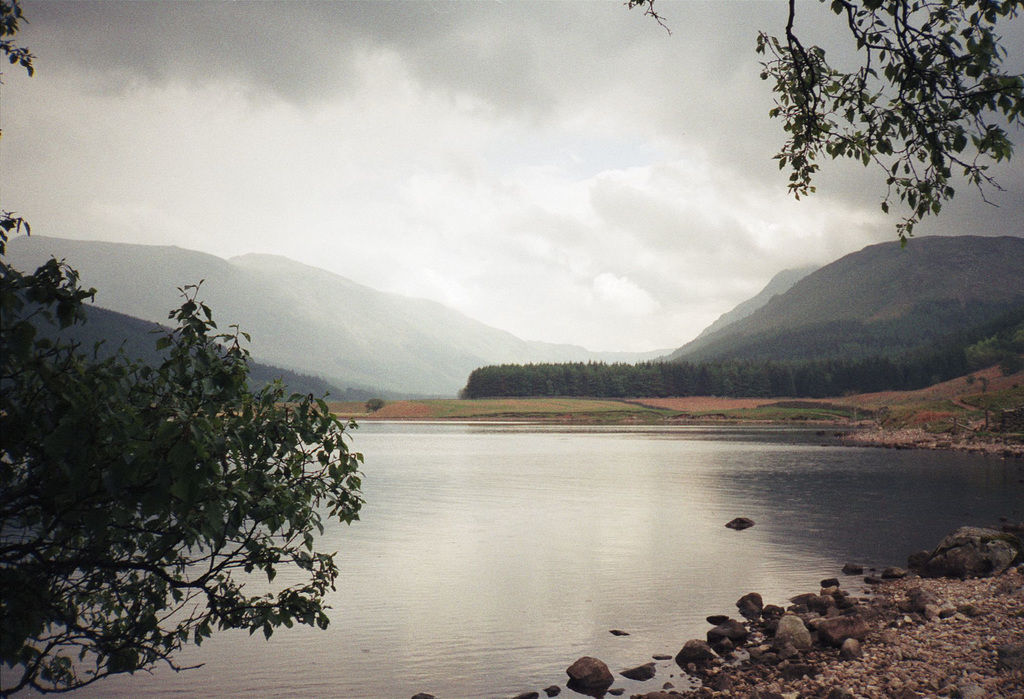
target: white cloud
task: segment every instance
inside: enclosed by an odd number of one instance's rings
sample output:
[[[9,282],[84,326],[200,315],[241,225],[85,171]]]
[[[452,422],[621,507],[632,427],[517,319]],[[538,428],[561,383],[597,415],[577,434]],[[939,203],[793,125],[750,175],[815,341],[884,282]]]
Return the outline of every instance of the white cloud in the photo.
[[[758,79],[753,30],[779,13],[774,3],[673,3],[674,35],[612,3],[394,3],[292,3],[271,47],[257,30],[269,9],[263,4],[30,4],[26,40],[39,57],[37,76],[31,80],[10,72],[4,76],[3,206],[28,217],[39,234],[180,245],[227,257],[248,252],[279,253],[381,289],[434,299],[527,339],[583,344],[593,349],[653,349],[679,346],[785,268],[825,262],[892,236],[892,223],[877,210],[877,184],[859,168],[829,166],[818,195],[796,203],[770,157],[784,135],[765,115],[771,102],[769,87]],[[1004,210],[1010,221],[1019,191]],[[175,38],[169,28],[195,27]],[[1019,167],[1008,181],[1020,189]]]

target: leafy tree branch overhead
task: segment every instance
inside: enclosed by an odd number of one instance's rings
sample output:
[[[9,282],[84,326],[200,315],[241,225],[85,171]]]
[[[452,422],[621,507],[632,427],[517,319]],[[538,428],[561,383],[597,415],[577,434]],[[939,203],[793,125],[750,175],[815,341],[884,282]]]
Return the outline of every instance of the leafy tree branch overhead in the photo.
[[[339,573],[333,556],[315,547],[328,519],[349,523],[359,518],[361,456],[349,450],[347,429],[318,398],[287,394],[280,382],[255,392],[249,388],[249,357],[243,332],[217,333],[211,310],[197,299],[198,286],[184,286],[182,306],[168,315],[177,328],[156,341],[165,358],[156,367],[137,362],[120,351],[107,359],[60,336],[63,328],[85,321],[84,304],[96,292],[80,287],[76,271],[53,258],[30,274],[9,266],[5,254],[9,236],[29,227],[23,219],[5,210],[0,219],[0,446],[0,697],[27,689],[61,693],[113,675],[149,669],[160,662],[181,670],[174,656],[185,644],[199,644],[217,629],[244,629],[270,636],[276,628],[298,623],[325,628],[329,623],[324,600]],[[11,63],[32,71],[32,55],[12,42],[23,14],[16,0],[2,0],[2,51]],[[281,570],[291,570],[287,584],[276,578]]]
[[[766,56],[761,78],[772,81],[777,103],[769,114],[782,120],[788,138],[776,156],[780,169],[789,169],[789,190],[798,198],[813,192],[820,156],[854,159],[880,168],[889,191],[880,206],[887,214],[896,199],[906,212],[895,228],[903,242],[925,216],[939,214],[944,203],[955,197],[954,178],[961,176],[982,193],[999,186],[988,172],[989,165],[1011,158],[1014,144],[1008,131],[1024,124],[1024,76],[1003,69],[1008,52],[998,32],[999,24],[1018,16],[1022,0],[822,0],[845,26],[858,58],[854,68],[842,68],[832,64],[823,47],[804,44],[799,35],[799,3],[788,0],[788,18],[782,38],[761,31],[756,50]],[[629,0],[630,7],[641,7],[661,24],[666,21],[655,9],[655,0]]]

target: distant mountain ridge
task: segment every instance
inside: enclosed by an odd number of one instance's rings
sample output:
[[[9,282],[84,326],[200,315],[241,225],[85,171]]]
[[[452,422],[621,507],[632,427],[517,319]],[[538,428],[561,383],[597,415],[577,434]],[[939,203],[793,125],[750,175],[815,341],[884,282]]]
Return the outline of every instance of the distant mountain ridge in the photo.
[[[200,298],[214,310],[214,319],[222,329],[236,324],[253,337],[249,348],[255,360],[321,378],[337,386],[397,396],[454,396],[474,368],[489,364],[511,362],[589,361],[635,361],[655,358],[665,353],[597,353],[575,346],[526,341],[475,320],[435,302],[380,292],[329,272],[277,256],[246,255],[229,260],[173,246],[151,246],[30,236],[11,239],[7,249],[10,264],[21,269],[34,269],[52,256],[66,261],[80,273],[83,285],[97,288],[96,306],[151,322],[166,323],[168,312],[182,303],[177,287],[202,282]]]
[[[776,274],[758,294],[739,304],[731,310],[725,313],[704,330],[692,341],[687,346],[693,348],[700,346],[708,337],[714,335],[728,326],[746,318],[765,305],[773,298],[787,291],[798,282],[809,274],[817,270],[818,266],[807,266],[799,268],[784,270]]]
[[[109,357],[121,349],[131,360],[139,360],[152,366],[158,366],[167,354],[156,349],[156,340],[169,331],[168,323],[160,324],[140,319],[96,306],[87,304],[85,308],[86,321],[74,324],[60,331],[54,326],[41,326],[40,331],[45,335],[79,343],[81,351],[91,355],[95,348],[99,357]],[[369,393],[343,389],[323,379],[255,361],[249,361],[249,383],[255,387],[260,387],[280,378],[290,393],[311,394],[319,398],[328,392],[336,400],[362,401],[372,397]]]
[[[919,347],[986,321],[1024,303],[1024,238],[960,236],[913,238],[905,249],[896,242],[874,245],[844,257],[805,276],[784,293],[777,295],[746,317],[700,337],[669,355],[669,360],[776,359],[855,358],[899,353]]]

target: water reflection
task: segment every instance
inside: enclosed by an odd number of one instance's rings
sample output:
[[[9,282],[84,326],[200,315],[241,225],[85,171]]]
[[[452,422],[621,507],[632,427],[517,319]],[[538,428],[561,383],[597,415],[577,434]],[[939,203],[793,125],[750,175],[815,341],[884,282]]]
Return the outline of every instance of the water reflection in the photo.
[[[359,524],[329,530],[323,548],[337,551],[341,573],[328,632],[295,629],[277,633],[268,644],[244,634],[220,634],[186,659],[208,662],[204,669],[176,676],[168,672],[113,681],[79,695],[218,695],[407,697],[424,690],[442,697],[506,696],[565,682],[564,668],[581,655],[599,656],[615,671],[647,662],[653,653],[675,654],[687,638],[703,636],[707,613],[732,613],[738,596],[756,589],[771,603],[812,588],[849,560],[880,565],[902,562],[909,551],[931,545],[958,524],[993,521],[1000,515],[1024,519],[1020,465],[965,455],[840,448],[813,430],[378,424],[361,427],[354,443],[366,455],[365,506]],[[659,665],[657,682],[640,684],[618,678],[629,694],[662,684],[675,669],[670,662]],[[735,516],[750,516],[758,525],[741,533],[723,527]],[[630,636],[611,636],[613,627],[630,631]]]

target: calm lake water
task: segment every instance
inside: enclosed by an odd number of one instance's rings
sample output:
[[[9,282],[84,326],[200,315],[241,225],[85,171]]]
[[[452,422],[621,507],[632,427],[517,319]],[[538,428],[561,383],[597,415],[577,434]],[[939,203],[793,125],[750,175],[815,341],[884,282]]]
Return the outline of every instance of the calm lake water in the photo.
[[[321,549],[338,551],[340,575],[329,630],[282,629],[266,642],[261,634],[223,633],[180,656],[181,663],[205,662],[204,667],[177,674],[164,669],[109,680],[74,696],[367,697],[406,698],[423,691],[442,697],[503,697],[566,682],[565,668],[582,655],[599,656],[615,671],[647,662],[654,653],[675,654],[687,639],[704,636],[708,613],[735,613],[734,601],[749,591],[761,592],[767,603],[781,603],[794,594],[817,590],[819,579],[836,575],[846,561],[876,566],[905,563],[907,553],[932,546],[959,525],[995,523],[1000,516],[1024,520],[1024,466],[1018,461],[962,454],[847,448],[812,430],[729,428],[576,427],[494,424],[366,423],[355,433],[354,447],[366,456],[362,521],[329,529]],[[628,693],[655,690],[678,669],[664,661],[655,680],[644,684],[618,678]],[[736,516],[751,517],[758,525],[740,533],[722,526]],[[846,586],[859,591],[859,578],[847,578]],[[625,629],[630,636],[614,637],[608,630]]]

